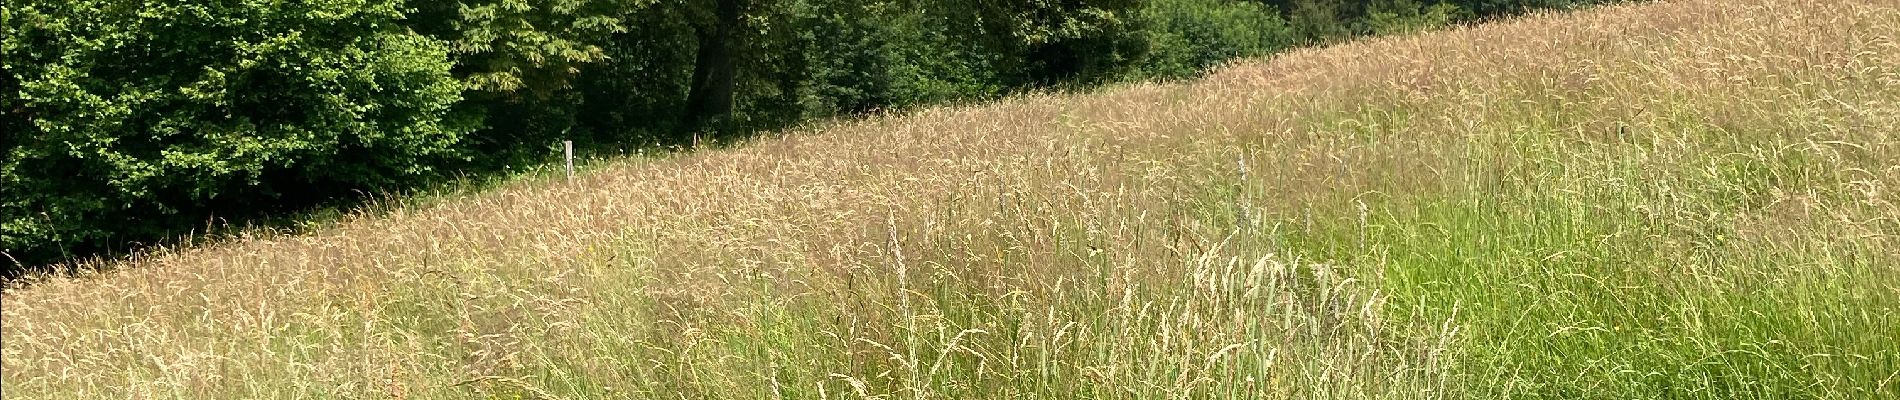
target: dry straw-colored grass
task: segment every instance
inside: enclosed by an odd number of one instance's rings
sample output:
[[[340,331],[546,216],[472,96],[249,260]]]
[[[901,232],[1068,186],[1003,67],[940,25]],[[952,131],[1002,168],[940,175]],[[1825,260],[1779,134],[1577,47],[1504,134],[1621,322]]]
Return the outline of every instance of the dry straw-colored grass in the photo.
[[[1025,96],[985,105],[940,108],[788,133],[730,149],[611,162],[567,183],[539,177],[486,192],[359,217],[304,235],[253,234],[220,244],[112,264],[112,273],[49,279],[4,293],[4,394],[9,398],[1299,398],[1580,397],[1637,398],[1873,398],[1900,396],[1900,204],[1900,8],[1888,1],[1813,2],[1686,0],[1606,8],[1305,50],[1229,67],[1193,83],[1132,85],[1089,94]]]

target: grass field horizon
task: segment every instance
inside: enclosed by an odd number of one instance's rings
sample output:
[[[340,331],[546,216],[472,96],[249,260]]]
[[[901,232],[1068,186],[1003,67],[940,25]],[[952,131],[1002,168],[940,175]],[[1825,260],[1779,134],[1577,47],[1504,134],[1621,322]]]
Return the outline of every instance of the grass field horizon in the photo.
[[[1405,36],[1372,38],[1236,63],[1192,82],[1128,84],[1086,93],[1039,94],[801,128],[726,148],[592,164],[570,183],[551,175],[357,216],[299,235],[255,233],[208,245],[93,266],[110,272],[41,278],[0,298],[0,392],[11,398],[396,398],[400,399],[793,398],[1900,398],[1900,4],[1883,0],[1823,2],[1680,0],[1544,14]]]

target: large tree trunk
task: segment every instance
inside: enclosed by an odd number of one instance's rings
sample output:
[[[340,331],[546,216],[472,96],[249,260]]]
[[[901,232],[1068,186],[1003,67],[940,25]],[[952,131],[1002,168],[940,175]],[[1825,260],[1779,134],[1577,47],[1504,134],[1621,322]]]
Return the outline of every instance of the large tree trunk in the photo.
[[[733,108],[735,83],[737,72],[736,51],[739,46],[742,0],[717,0],[713,21],[709,24],[700,25],[698,30],[699,42],[690,91],[687,100],[686,120],[694,129],[723,128],[724,122],[730,119]]]

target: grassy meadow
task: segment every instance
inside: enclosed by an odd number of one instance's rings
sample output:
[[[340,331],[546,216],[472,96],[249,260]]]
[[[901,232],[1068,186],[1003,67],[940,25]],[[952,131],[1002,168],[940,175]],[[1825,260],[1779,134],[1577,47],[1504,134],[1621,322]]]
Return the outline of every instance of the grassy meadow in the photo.
[[[111,271],[42,279],[4,291],[0,391],[9,399],[490,399],[1361,398],[1900,398],[1900,4],[1890,1],[1679,0],[1548,14],[1408,36],[1369,39],[1238,63],[1194,82],[1126,85],[1083,94],[1043,94],[809,127],[721,149],[595,163],[571,183],[554,174],[535,175],[490,191],[395,205],[304,234],[249,233],[217,244],[87,267]]]

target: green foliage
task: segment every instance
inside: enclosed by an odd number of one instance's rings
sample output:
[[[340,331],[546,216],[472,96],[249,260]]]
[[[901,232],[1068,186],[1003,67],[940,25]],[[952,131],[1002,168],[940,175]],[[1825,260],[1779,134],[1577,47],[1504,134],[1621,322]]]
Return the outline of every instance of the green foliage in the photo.
[[[939,9],[907,7],[888,1],[789,1],[767,12],[782,23],[768,26],[756,51],[764,58],[753,65],[762,81],[748,109],[766,120],[783,121],[828,117],[961,99],[989,97],[1001,93],[1004,86],[997,54],[969,39],[976,31],[956,32],[953,18]]]
[[[1148,76],[1164,78],[1189,77],[1227,60],[1261,55],[1290,46],[1294,38],[1292,29],[1274,11],[1259,3],[1227,0],[1155,0],[1143,12],[1143,17],[1149,21],[1151,51],[1140,69]]]
[[[0,41],[7,81],[4,109],[9,138],[1,171],[0,248],[26,263],[88,252],[115,242],[161,238],[215,218],[247,215],[343,194],[348,190],[394,187],[437,172],[436,166],[453,156],[465,130],[444,114],[460,97],[460,85],[450,77],[445,44],[409,32],[397,23],[405,16],[398,1],[218,2],[211,3],[23,0],[6,4],[5,38]]]
[[[1362,24],[1361,32],[1374,35],[1408,34],[1451,24],[1461,11],[1456,5],[1442,2],[1427,6],[1412,0],[1384,0],[1372,3],[1368,7],[1366,17]]]
[[[1447,0],[1446,3],[1471,11],[1474,16],[1482,17],[1517,14],[1533,10],[1544,9],[1565,9],[1625,1],[1629,0]]]
[[[460,104],[456,114],[483,121],[482,130],[473,135],[468,147],[483,155],[477,165],[496,167],[539,161],[546,152],[536,145],[561,140],[560,135],[572,127],[582,94],[575,90],[575,81],[585,68],[609,60],[609,49],[605,46],[613,35],[629,31],[626,14],[648,7],[653,0],[470,0],[464,1],[418,3],[408,23],[419,32],[448,42],[456,76],[469,90],[466,101]]]
[[[608,58],[581,71],[576,88],[582,97],[575,107],[576,127],[569,137],[581,142],[582,147],[600,148],[618,145],[650,145],[671,141],[673,133],[685,130],[678,119],[678,111],[683,109],[694,60],[695,41],[693,25],[679,2],[662,2],[629,14],[625,23],[627,30],[606,37],[603,47]]]
[[[1038,0],[1009,3],[1012,7],[999,7],[1000,19],[1014,22],[1008,32],[1023,48],[1028,57],[1027,77],[1031,84],[1048,84],[1063,81],[1094,83],[1118,77],[1145,56],[1144,26],[1138,14],[1142,8],[1141,0]]]
[[[796,33],[798,45],[807,51],[789,52],[790,57],[803,62],[806,83],[795,93],[798,105],[814,116],[871,111],[885,105],[898,103],[895,82],[901,78],[886,73],[905,61],[898,48],[906,38],[894,27],[879,23],[895,19],[889,4],[865,4],[843,9],[838,2],[830,5],[802,4],[809,8],[796,13],[794,25],[804,29]],[[856,14],[873,18],[844,17]]]
[[[643,6],[644,0],[474,0],[453,2],[422,2],[416,14],[418,28],[430,35],[447,41],[456,57],[458,75],[471,90],[507,93],[528,89],[533,95],[548,96],[554,91],[567,88],[582,65],[600,62],[608,57],[601,45],[609,35],[627,31],[622,15],[627,10]]]
[[[1295,32],[1305,41],[1322,42],[1345,37],[1351,34],[1350,26],[1351,17],[1340,0],[1295,0],[1285,7],[1289,20]]]

